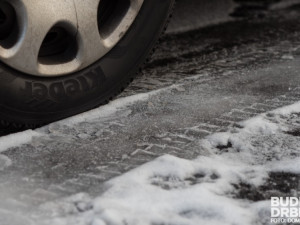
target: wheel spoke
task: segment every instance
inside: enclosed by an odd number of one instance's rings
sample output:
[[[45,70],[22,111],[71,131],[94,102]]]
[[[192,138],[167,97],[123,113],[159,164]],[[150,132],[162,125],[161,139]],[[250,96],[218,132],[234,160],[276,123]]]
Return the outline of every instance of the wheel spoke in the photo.
[[[74,0],[76,5],[78,25],[78,31],[77,35],[79,46],[79,51],[77,56],[77,60],[79,60],[82,68],[86,67],[92,62],[94,62],[107,52],[109,51],[109,48],[106,46],[104,41],[99,34],[97,17],[98,15],[98,10],[99,0]]]

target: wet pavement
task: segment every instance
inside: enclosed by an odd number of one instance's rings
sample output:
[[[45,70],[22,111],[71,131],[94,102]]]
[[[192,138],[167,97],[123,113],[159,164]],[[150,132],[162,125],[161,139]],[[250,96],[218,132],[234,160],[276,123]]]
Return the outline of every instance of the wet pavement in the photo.
[[[245,18],[180,34],[169,34],[163,38],[154,55],[140,75],[117,100],[108,105],[87,114],[46,126],[36,131],[42,136],[32,138],[32,142],[12,148],[0,154],[0,216],[15,219],[10,225],[24,225],[24,218],[34,221],[44,203],[82,192],[87,193],[91,196],[95,196],[104,191],[103,182],[164,154],[168,154],[189,159],[204,153],[199,149],[195,151],[198,141],[212,133],[226,130],[241,121],[267,111],[299,101],[300,93],[300,6],[275,11],[267,11],[257,17]]]

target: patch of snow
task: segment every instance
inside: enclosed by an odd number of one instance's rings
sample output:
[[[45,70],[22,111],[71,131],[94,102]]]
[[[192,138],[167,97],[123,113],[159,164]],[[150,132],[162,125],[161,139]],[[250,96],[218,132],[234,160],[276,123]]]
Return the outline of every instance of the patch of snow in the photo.
[[[100,197],[93,201],[93,210],[85,213],[81,215],[81,219],[85,218],[86,224],[129,224],[133,225],[144,224],[236,224],[243,220],[246,224],[250,224],[255,215],[248,209],[248,205],[239,200],[235,200],[225,195],[235,189],[232,184],[242,182],[251,182],[254,173],[258,177],[263,177],[260,168],[254,168],[236,161],[225,160],[218,156],[210,157],[200,157],[193,161],[178,158],[170,155],[166,155],[152,162],[146,164],[122,176],[107,182],[108,190]],[[71,217],[66,219],[54,219],[61,224],[69,224],[75,217]]]
[[[178,86],[175,85],[167,88],[154,91],[142,94],[138,94],[133,96],[126,97],[115,100],[104,106],[66,119],[49,125],[43,128],[37,129],[36,131],[30,130],[1,137],[0,138],[0,152],[3,152],[11,148],[20,146],[27,143],[31,142],[34,137],[42,136],[49,131],[55,133],[57,129],[52,129],[52,127],[56,128],[58,126],[65,126],[72,127],[73,125],[85,122],[93,122],[91,121],[102,119],[107,117],[111,119],[111,116],[120,112],[124,113],[123,109],[125,110],[129,106],[139,101],[144,101],[148,100],[152,96],[153,96],[162,91],[168,89],[172,89]],[[83,139],[85,134],[80,134]],[[128,114],[131,113],[127,110],[127,112],[124,112]],[[45,128],[49,130],[45,132]],[[62,137],[65,139],[67,137]]]
[[[300,159],[298,156],[297,158],[284,160],[277,162],[275,165],[273,162],[270,166],[270,171],[277,172],[284,172],[296,174],[300,174]]]
[[[90,203],[91,199],[89,195],[84,193],[80,193],[65,199],[63,203],[58,204],[55,202],[50,202],[41,206],[41,210],[42,210],[52,217],[58,217],[61,215],[70,214],[74,214],[80,212],[89,210],[91,207]]]
[[[37,137],[42,135],[42,134],[32,130],[28,130],[26,131],[6,136],[0,137],[0,152],[3,152],[9,149],[10,148],[16,147],[21,145],[24,144],[31,142],[34,137]]]
[[[14,212],[8,210],[0,209],[0,224],[3,225],[18,225],[22,224],[31,225],[36,225],[35,222],[24,216],[22,216]]]
[[[290,105],[271,111],[271,113],[275,113],[273,114],[277,115],[287,116],[294,113],[300,113],[300,104],[298,101],[297,103]]]
[[[280,58],[284,59],[289,60],[294,60],[295,59],[293,55],[284,55]]]
[[[6,156],[5,155],[1,155],[0,153],[0,171],[2,171],[8,167],[12,165],[12,160]]]
[[[148,99],[164,90],[168,89],[172,89],[176,86],[174,84],[173,86],[153,91],[145,93],[138,94],[122,98],[117,99],[101,107],[72,117],[61,121],[57,123],[68,125],[72,125],[88,121],[94,121],[92,120],[103,118],[110,117],[118,112],[123,109],[132,105],[137,102],[143,101],[147,101]]]
[[[269,135],[273,134],[278,133],[278,129],[280,129],[278,125],[267,120],[263,117],[255,117],[257,118],[250,119],[246,121],[240,123],[241,126],[244,127],[243,132],[251,134],[256,134]]]

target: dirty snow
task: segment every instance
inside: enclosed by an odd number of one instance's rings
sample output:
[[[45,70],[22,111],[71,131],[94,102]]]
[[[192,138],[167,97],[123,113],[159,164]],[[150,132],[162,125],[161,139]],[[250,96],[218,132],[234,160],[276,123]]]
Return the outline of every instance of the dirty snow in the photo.
[[[161,89],[158,91],[154,91],[142,94],[138,94],[133,96],[126,97],[118,99],[100,108],[95,109],[88,112],[77,115],[61,121],[57,122],[49,126],[55,126],[55,124],[66,125],[70,126],[87,121],[92,121],[96,119],[104,118],[109,117],[117,113],[122,109],[124,109],[129,106],[137,102],[146,100],[152,96],[166,89]],[[33,130],[29,130],[9,135],[0,137],[0,152],[8,151],[8,149],[32,142],[33,138],[45,135],[48,131],[47,132],[48,127],[46,125],[46,129],[44,128],[38,129],[34,131]],[[176,86],[174,85],[168,88],[173,88]]]
[[[12,165],[12,163],[11,159],[6,156],[0,154],[0,171],[2,171],[8,167]]]
[[[38,132],[30,130],[29,130],[15,134],[7,135],[9,136],[0,137],[0,152],[3,152],[11,148],[22,145],[23,144],[29,143],[35,137],[41,136],[42,134]],[[1,166],[3,164],[1,163],[0,163]]]
[[[265,184],[272,172],[282,172],[300,174],[300,156],[299,152],[300,146],[298,131],[300,120],[300,102],[295,104],[267,113],[235,125],[228,132],[212,134],[199,142],[199,148],[207,152],[206,156],[200,156],[193,160],[184,159],[169,155],[163,156],[106,183],[106,192],[94,199],[84,193],[56,202],[49,203],[41,207],[50,217],[43,223],[61,225],[72,224],[89,225],[103,225],[108,224],[112,225],[169,224],[175,225],[180,224],[192,225],[203,224],[268,224],[269,220],[270,203],[268,198],[255,201],[239,196],[241,189],[241,184],[245,184],[255,189]]]
[[[61,121],[58,123],[63,124],[72,125],[80,123],[87,121],[91,121],[97,119],[109,117],[119,112],[120,110],[133,105],[138,102],[143,101],[145,101],[151,97],[165,90],[174,88],[175,87],[179,85],[172,85],[171,87],[163,88],[158,90],[152,91],[145,93],[138,94],[130,96],[117,99],[101,107],[69,118]]]

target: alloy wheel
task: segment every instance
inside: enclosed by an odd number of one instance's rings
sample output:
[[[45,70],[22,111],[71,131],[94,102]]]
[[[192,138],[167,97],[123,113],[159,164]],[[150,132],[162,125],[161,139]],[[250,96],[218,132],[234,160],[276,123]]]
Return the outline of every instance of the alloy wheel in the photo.
[[[73,73],[89,66],[104,56],[119,42],[129,29],[137,16],[145,0],[66,0],[62,1],[52,0],[0,0],[0,60],[9,66],[21,72],[31,75],[45,77],[51,77],[60,76]]]

